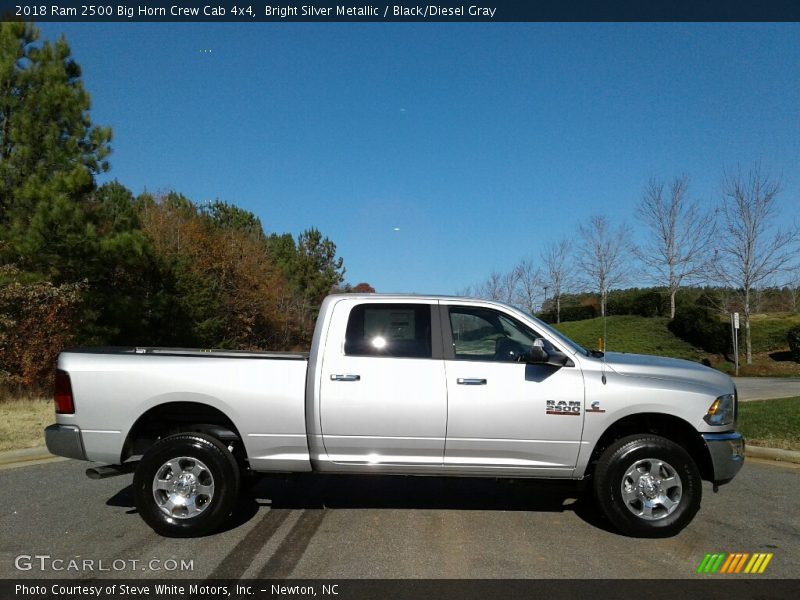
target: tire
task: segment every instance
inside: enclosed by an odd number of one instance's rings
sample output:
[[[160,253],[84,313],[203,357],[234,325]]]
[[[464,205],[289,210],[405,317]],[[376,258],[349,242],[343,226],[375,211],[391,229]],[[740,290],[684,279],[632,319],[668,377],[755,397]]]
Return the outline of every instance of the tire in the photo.
[[[239,468],[232,454],[222,442],[206,434],[193,432],[174,434],[161,439],[147,450],[136,469],[133,481],[135,504],[143,520],[158,534],[168,537],[195,537],[205,535],[220,527],[232,512],[237,502],[240,484]]]
[[[635,537],[667,537],[677,534],[693,519],[700,506],[702,494],[702,484],[699,471],[694,461],[682,447],[663,437],[651,434],[639,434],[623,438],[615,442],[603,452],[595,470],[594,485],[595,496],[603,513],[621,533]]]

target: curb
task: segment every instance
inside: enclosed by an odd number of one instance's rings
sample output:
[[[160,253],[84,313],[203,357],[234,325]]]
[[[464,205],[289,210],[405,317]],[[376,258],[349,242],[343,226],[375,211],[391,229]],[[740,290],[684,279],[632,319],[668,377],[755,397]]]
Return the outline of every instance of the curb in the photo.
[[[25,449],[0,452],[0,471],[3,471],[15,468],[68,460],[67,458],[62,457],[51,454],[46,447],[38,447]]]
[[[11,465],[22,466],[27,463],[34,463],[48,462],[52,460],[67,460],[50,453],[46,446],[33,448],[0,452],[0,468],[11,468]],[[745,455],[748,457],[800,464],[800,451],[794,451],[764,447],[747,444],[745,450]]]
[[[796,463],[800,463],[800,451],[795,451],[747,445],[745,449],[745,455],[748,457],[773,460],[776,461]]]
[[[56,457],[52,455],[44,445],[40,447],[30,448],[0,452],[0,465],[12,464],[22,462],[27,462],[46,459]]]

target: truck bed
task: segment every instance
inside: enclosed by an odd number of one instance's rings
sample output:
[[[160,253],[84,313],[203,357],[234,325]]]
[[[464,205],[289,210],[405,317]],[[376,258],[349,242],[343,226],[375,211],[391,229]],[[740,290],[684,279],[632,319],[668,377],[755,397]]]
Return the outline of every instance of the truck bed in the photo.
[[[101,348],[72,349],[59,355],[58,368],[69,375],[74,396],[75,414],[56,415],[58,425],[79,425],[86,458],[93,461],[117,464],[124,459],[125,443],[132,428],[153,409],[167,405],[184,414],[201,414],[205,407],[212,407],[236,425],[253,469],[269,471],[310,471],[305,419],[305,396],[308,353],[295,353],[141,347],[107,347]]]

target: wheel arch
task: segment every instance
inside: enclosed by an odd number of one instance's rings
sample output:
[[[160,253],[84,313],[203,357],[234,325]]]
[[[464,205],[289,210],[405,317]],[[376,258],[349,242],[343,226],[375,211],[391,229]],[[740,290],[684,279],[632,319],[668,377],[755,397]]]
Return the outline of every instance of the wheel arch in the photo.
[[[664,413],[647,412],[628,415],[617,420],[604,431],[593,448],[586,470],[586,476],[591,476],[602,453],[617,440],[630,435],[641,434],[652,434],[659,435],[674,442],[684,448],[695,462],[703,480],[713,481],[714,471],[709,451],[701,435],[690,423],[679,417]]]
[[[139,417],[129,431],[123,444],[120,461],[123,462],[132,457],[144,454],[150,446],[163,437],[179,432],[199,432],[212,436],[229,446],[233,446],[233,454],[239,462],[246,460],[247,455],[242,436],[231,419],[219,408],[201,402],[180,400],[161,403],[150,408]]]

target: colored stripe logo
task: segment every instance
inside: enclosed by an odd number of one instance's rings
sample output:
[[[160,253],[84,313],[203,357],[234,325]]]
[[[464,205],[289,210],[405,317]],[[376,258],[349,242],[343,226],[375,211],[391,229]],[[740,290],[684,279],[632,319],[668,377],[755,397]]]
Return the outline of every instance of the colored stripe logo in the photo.
[[[714,553],[712,554],[706,554],[697,569],[696,573],[711,574],[759,574],[764,573],[774,553]]]

